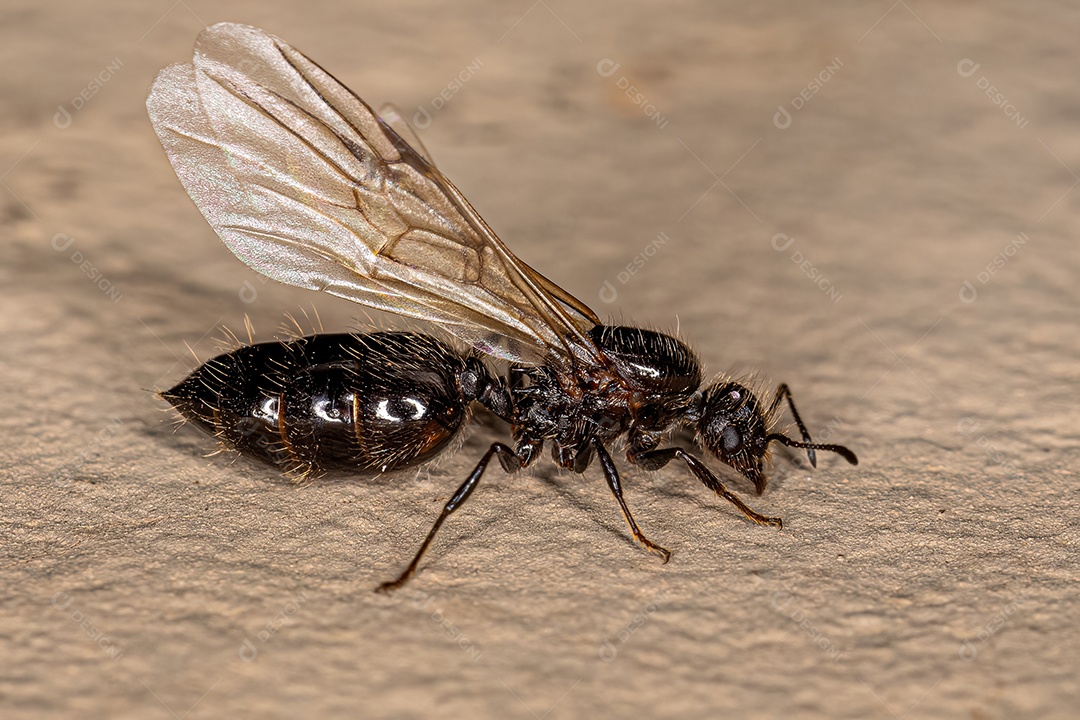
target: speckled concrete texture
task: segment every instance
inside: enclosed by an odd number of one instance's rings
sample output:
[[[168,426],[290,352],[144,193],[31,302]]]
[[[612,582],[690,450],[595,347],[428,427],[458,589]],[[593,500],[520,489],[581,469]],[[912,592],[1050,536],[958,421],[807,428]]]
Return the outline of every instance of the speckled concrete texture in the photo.
[[[1080,667],[1077,549],[1078,381],[1080,166],[1077,10],[1053,3],[738,4],[724,3],[218,3],[190,0],[174,4],[8,2],[0,12],[0,298],[0,715],[6,718],[434,717],[1075,718]],[[680,468],[625,473],[627,500],[646,533],[675,553],[667,566],[634,546],[597,467],[582,477],[557,472],[546,459],[516,477],[493,472],[446,527],[414,582],[392,599],[371,592],[402,569],[448,495],[504,427],[481,418],[456,454],[417,474],[366,483],[341,478],[295,487],[264,466],[218,454],[191,428],[177,430],[153,391],[180,379],[216,349],[222,326],[269,340],[288,313],[338,332],[369,322],[363,310],[340,300],[264,282],[225,249],[182,191],[147,121],[143,100],[158,68],[186,60],[202,26],[228,19],[284,36],[376,105],[391,100],[417,121],[431,154],[515,252],[608,317],[681,332],[713,372],[756,373],[763,383],[788,382],[814,435],[858,451],[858,468],[825,454],[814,471],[796,454],[778,451],[763,497],[735,477],[730,484],[758,511],[785,518],[784,530],[752,526]]]

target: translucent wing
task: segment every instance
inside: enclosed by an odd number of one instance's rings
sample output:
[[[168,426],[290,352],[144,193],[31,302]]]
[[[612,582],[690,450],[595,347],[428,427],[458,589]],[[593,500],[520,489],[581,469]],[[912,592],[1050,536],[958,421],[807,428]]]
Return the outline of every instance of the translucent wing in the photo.
[[[175,65],[160,71],[147,102],[150,119],[182,184],[220,238],[244,263],[275,280],[340,296],[362,304],[435,323],[485,353],[522,363],[593,361],[597,350],[585,332],[599,322],[593,311],[514,256],[449,180],[387,125],[363,101],[317,65],[279,39],[247,25],[219,24],[204,30],[197,40],[192,64]]]
[[[435,163],[432,156],[398,107],[391,103],[383,103],[378,110],[378,117],[430,165],[434,167]]]

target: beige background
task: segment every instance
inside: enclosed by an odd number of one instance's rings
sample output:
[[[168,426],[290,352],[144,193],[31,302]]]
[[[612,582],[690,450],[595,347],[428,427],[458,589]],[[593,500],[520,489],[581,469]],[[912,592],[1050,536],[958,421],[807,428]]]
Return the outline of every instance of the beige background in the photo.
[[[6,717],[655,717],[1052,718],[1075,714],[1079,665],[1076,546],[1078,222],[1080,169],[1077,14],[1056,4],[885,2],[858,5],[667,3],[238,3],[165,0],[148,4],[7,2],[0,14],[0,284],[0,437],[0,714]],[[175,382],[216,347],[212,339],[250,316],[260,339],[272,338],[285,313],[316,307],[327,330],[354,328],[364,312],[346,302],[261,282],[216,239],[175,180],[142,108],[157,69],[189,58],[198,30],[220,20],[247,22],[287,38],[368,99],[431,115],[423,136],[434,157],[515,251],[607,316],[681,330],[713,371],[752,372],[793,385],[802,413],[819,438],[850,444],[863,461],[856,469],[826,455],[817,471],[780,452],[764,497],[732,481],[757,510],[785,517],[785,530],[753,527],[676,466],[654,474],[627,471],[627,497],[645,531],[675,552],[667,567],[633,546],[596,467],[583,478],[557,473],[547,460],[517,478],[494,473],[447,527],[410,589],[391,600],[370,591],[402,568],[448,494],[503,427],[478,425],[458,454],[415,478],[291,486],[257,463],[202,457],[210,444],[189,428],[176,433],[151,389]]]

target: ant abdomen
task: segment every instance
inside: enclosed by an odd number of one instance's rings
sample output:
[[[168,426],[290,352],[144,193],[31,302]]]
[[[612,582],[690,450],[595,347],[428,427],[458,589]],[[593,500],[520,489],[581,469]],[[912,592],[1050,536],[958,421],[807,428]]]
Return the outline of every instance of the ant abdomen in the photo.
[[[182,382],[162,394],[184,417],[234,450],[296,472],[342,471],[373,475],[418,465],[434,457],[450,443],[464,423],[470,400],[459,381],[468,364],[462,356],[432,336],[405,332],[378,332],[369,334],[330,334],[244,346],[204,363]]]

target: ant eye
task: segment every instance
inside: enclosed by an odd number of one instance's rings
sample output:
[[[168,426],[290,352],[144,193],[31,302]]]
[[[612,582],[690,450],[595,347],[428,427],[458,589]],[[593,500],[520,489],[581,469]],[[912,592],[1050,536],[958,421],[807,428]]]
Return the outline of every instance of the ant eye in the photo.
[[[741,446],[742,442],[740,434],[735,427],[729,425],[722,433],[721,441],[725,452],[734,452]]]

